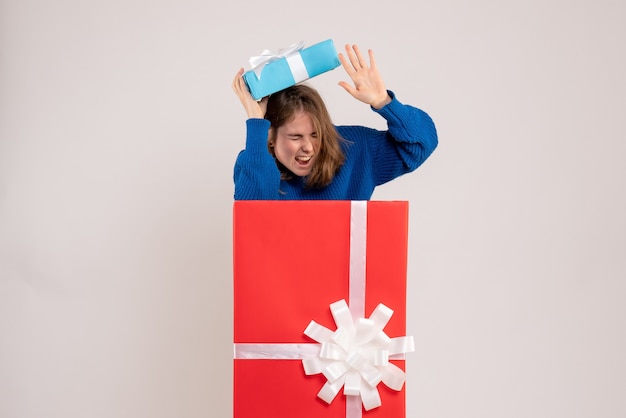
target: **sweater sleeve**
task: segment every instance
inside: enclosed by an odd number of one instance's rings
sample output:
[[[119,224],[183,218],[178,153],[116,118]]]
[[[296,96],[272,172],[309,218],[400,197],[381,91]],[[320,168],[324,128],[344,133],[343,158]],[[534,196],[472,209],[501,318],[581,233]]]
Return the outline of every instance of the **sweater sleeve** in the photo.
[[[277,199],[280,182],[280,173],[273,158],[267,150],[268,131],[271,123],[264,119],[251,118],[246,121],[247,132],[245,149],[238,154],[234,168],[234,200],[260,200]]]
[[[411,172],[418,168],[432,153],[438,145],[438,138],[435,126],[429,115],[420,109],[400,103],[393,92],[389,91],[392,101],[381,109],[372,109],[387,121],[388,130],[374,135],[370,144],[372,155],[374,181],[378,185],[389,181],[403,174]]]

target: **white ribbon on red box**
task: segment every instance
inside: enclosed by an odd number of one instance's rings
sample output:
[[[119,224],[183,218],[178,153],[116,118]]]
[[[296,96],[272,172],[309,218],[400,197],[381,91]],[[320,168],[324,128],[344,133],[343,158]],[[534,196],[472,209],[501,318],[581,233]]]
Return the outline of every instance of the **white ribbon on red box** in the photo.
[[[328,379],[317,395],[330,405],[343,386],[343,391],[346,396],[346,418],[362,418],[362,406],[367,411],[382,405],[377,386],[381,382],[393,390],[400,391],[405,383],[405,374],[403,370],[388,361],[395,359],[404,359],[406,353],[414,351],[414,341],[412,336],[389,338],[383,330],[394,312],[383,304],[379,304],[369,317],[365,319],[365,282],[367,219],[367,201],[351,201],[350,261],[350,306],[343,300],[332,303],[330,307],[337,328],[334,332],[312,320],[303,333],[319,343],[303,344],[254,344],[238,343],[234,345],[235,359],[301,359],[306,375],[322,373]]]

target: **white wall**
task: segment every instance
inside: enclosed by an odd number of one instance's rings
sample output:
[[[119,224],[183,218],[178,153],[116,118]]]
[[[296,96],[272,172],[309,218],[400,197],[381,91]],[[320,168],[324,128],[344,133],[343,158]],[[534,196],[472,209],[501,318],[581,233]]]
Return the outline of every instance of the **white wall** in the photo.
[[[232,164],[244,141],[244,113],[229,85],[236,70],[264,48],[276,49],[301,40],[311,44],[331,37],[339,47],[350,41],[374,50],[386,83],[402,101],[422,107],[436,120],[441,146],[419,170],[378,189],[375,200],[410,200],[409,334],[415,336],[418,350],[408,360],[408,417],[619,418],[626,416],[626,256],[626,165],[625,3],[616,1],[408,1],[314,2],[308,6],[280,0],[212,4],[193,0],[114,0],[105,2],[21,0],[0,0],[0,416],[9,418],[158,417],[228,417],[231,413],[231,246]],[[335,122],[381,126],[381,120],[335,85],[346,76],[339,69],[311,81],[328,101]]]

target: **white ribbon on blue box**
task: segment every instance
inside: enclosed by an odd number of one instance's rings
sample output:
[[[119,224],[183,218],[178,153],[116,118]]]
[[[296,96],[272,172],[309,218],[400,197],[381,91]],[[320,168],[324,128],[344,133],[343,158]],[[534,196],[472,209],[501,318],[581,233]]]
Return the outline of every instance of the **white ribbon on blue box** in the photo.
[[[329,39],[305,48],[303,41],[274,53],[268,50],[263,51],[261,55],[250,58],[250,64],[252,69],[244,73],[243,77],[253,98],[257,100],[338,67],[340,63],[333,41]]]

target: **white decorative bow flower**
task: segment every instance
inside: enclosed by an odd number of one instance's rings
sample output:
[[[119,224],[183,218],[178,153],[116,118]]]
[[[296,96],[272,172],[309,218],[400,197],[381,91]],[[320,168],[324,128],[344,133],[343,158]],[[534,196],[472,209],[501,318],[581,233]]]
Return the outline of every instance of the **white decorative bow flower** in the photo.
[[[271,50],[263,50],[260,55],[251,57],[249,61],[251,68],[259,79],[262,71],[265,66],[266,65],[281,58],[287,57],[298,52],[303,49],[304,45],[305,45],[304,41],[299,41],[299,42],[290,46],[286,48],[280,49],[276,52],[272,52]]]
[[[341,300],[329,305],[337,328],[334,332],[314,321],[310,322],[303,333],[321,344],[318,357],[304,358],[302,362],[306,375],[323,373],[327,380],[317,396],[330,404],[342,388],[345,396],[360,396],[364,409],[369,410],[382,405],[377,386],[381,382],[393,390],[400,391],[405,383],[405,374],[403,370],[388,361],[391,359],[402,359],[405,353],[414,351],[414,338],[409,336],[389,338],[383,330],[394,312],[383,304],[379,304],[369,318],[359,318],[355,322],[345,300]]]

